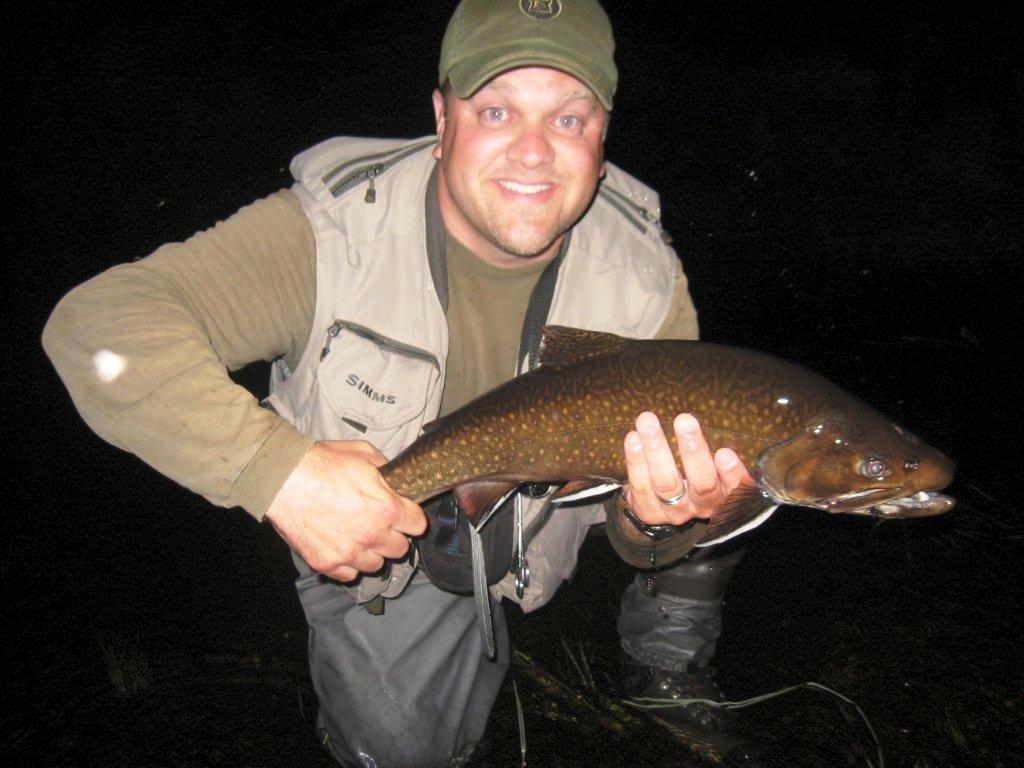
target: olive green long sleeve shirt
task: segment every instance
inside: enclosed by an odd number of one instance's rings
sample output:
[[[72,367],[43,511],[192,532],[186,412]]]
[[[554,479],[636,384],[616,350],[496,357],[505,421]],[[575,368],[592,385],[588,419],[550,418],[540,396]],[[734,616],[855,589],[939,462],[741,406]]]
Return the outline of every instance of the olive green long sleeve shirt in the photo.
[[[261,520],[282,484],[314,441],[257,402],[249,392],[232,382],[227,373],[255,361],[281,358],[291,366],[298,362],[311,330],[316,294],[316,248],[313,233],[296,197],[284,189],[241,210],[231,217],[181,243],[167,244],[144,259],[112,268],[70,291],[55,308],[43,332],[43,345],[84,420],[101,438],[136,455],[162,473],[220,506],[240,506]],[[696,315],[683,276],[677,280],[671,310],[657,338],[697,338]],[[451,301],[474,299],[456,294]]]

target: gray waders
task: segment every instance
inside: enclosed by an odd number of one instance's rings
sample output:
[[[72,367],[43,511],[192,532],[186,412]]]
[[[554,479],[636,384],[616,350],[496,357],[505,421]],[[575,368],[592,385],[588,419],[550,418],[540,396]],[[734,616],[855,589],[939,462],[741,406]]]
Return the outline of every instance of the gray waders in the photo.
[[[342,765],[381,768],[396,768],[457,765],[480,740],[509,664],[509,641],[503,610],[492,600],[493,631],[497,647],[496,659],[488,660],[478,623],[478,610],[472,595],[457,595],[435,587],[420,570],[399,598],[387,600],[383,614],[372,615],[334,582],[311,570],[301,558],[292,554],[299,572],[297,589],[309,626],[309,655],[311,675],[320,706],[316,729],[325,747]],[[731,547],[700,549],[674,566],[658,571],[641,571],[623,595],[618,626],[624,651],[642,664],[677,671],[705,664],[713,655],[721,627],[721,610],[726,584],[743,551]]]
[[[623,593],[617,627],[624,652],[643,665],[676,672],[703,666],[713,657],[717,640],[721,632],[721,611],[728,582],[744,550],[728,545],[696,549],[674,566],[659,571],[641,571]]]
[[[507,628],[501,607],[492,599],[493,630],[497,648],[495,660],[488,660],[479,628],[475,598],[441,591],[419,570],[399,598],[387,600],[383,614],[372,615],[336,583],[311,570],[303,560],[292,553],[299,575],[296,586],[309,625],[309,659],[312,680],[320,705],[316,728],[323,744],[341,765],[380,768],[416,768],[451,765],[454,759],[469,754],[482,735],[508,666],[509,650]]]

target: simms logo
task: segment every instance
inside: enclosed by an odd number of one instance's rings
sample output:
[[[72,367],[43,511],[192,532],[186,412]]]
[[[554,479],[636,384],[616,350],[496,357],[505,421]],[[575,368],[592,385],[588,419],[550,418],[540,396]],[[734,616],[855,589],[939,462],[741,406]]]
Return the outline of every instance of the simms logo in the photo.
[[[355,387],[367,397],[375,402],[381,402],[389,404],[394,404],[397,397],[393,394],[385,394],[375,391],[369,384],[362,380],[355,374],[350,374],[346,379],[346,383]]]

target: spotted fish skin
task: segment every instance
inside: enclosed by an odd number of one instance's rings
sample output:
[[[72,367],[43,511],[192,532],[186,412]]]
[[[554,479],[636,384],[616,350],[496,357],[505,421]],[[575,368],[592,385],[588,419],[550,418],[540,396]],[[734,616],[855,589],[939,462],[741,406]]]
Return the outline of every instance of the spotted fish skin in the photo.
[[[735,450],[756,479],[763,500],[849,512],[862,511],[839,501],[862,497],[874,502],[936,491],[951,481],[953,466],[949,459],[821,376],[802,367],[756,351],[696,341],[631,340],[617,336],[552,326],[545,329],[539,367],[498,387],[443,418],[382,469],[383,478],[398,493],[420,503],[442,493],[483,484],[503,488],[527,482],[626,483],[622,442],[642,410],[656,413],[674,445],[671,421],[678,413],[691,413],[698,420],[712,450],[727,446]],[[865,461],[884,462],[886,477],[865,476]],[[473,521],[483,512],[475,507],[465,510]]]

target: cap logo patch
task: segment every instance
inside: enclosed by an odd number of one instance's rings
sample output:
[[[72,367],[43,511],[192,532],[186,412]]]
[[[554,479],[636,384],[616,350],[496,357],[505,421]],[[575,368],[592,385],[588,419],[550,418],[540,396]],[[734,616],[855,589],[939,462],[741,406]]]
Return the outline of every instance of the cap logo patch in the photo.
[[[560,14],[562,7],[560,0],[520,0],[519,5],[521,11],[526,15],[533,19],[542,21],[554,18]]]

